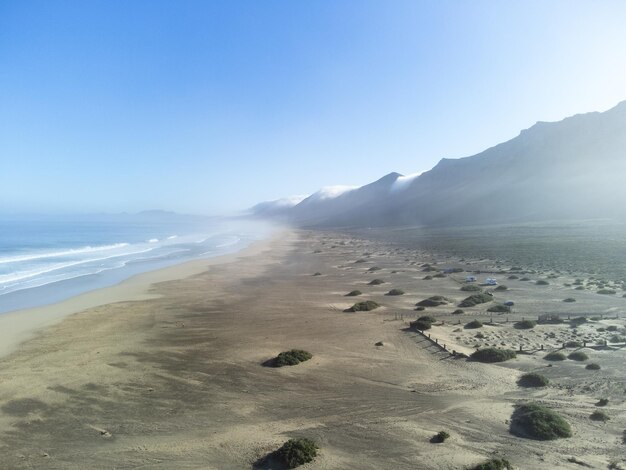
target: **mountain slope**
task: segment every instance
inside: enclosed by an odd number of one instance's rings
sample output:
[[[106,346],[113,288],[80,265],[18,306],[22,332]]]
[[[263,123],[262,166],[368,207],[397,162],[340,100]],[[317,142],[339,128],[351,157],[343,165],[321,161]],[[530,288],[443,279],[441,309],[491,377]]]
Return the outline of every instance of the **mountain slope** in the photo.
[[[428,225],[477,225],[506,222],[593,218],[625,218],[626,186],[623,182],[626,171],[626,101],[607,112],[581,114],[553,123],[539,122],[516,137],[473,156],[459,159],[443,159],[431,170],[401,185],[402,175],[392,173],[371,184],[331,197],[312,196],[280,213],[292,222],[304,226],[395,226],[421,224]]]

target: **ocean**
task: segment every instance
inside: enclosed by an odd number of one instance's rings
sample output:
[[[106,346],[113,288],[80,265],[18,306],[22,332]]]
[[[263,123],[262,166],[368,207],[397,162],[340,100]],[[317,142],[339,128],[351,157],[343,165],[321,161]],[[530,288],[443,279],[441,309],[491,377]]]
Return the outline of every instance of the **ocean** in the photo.
[[[183,216],[168,213],[153,212],[135,215],[41,216],[0,217],[0,313],[57,302],[90,290],[113,285],[136,274],[169,266],[193,259],[213,257],[237,251],[270,234],[272,229],[269,225],[240,220]]]

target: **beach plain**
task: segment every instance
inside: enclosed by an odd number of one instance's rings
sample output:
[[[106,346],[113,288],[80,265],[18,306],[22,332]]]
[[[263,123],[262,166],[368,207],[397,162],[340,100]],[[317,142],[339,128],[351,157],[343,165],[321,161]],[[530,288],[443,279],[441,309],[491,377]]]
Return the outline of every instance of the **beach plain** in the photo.
[[[134,279],[79,304],[63,303],[49,308],[61,313],[78,312],[40,330],[0,360],[0,442],[3,468],[83,469],[88,468],[275,468],[262,459],[293,437],[310,437],[319,447],[317,459],[301,468],[416,469],[467,469],[490,458],[506,458],[518,469],[624,468],[624,431],[626,379],[623,342],[611,340],[624,334],[624,291],[619,279],[597,280],[598,275],[513,264],[485,257],[453,254],[399,242],[396,238],[316,231],[285,231],[265,242],[219,260],[197,261]],[[530,440],[511,433],[511,417],[516,404],[538,402],[561,414],[571,424],[573,437],[549,441]],[[458,304],[471,293],[461,290],[469,274],[478,278],[495,277],[508,288],[497,292],[493,286],[479,287],[492,293],[495,301],[460,310]],[[476,349],[490,346],[518,351],[517,358],[498,364],[484,364],[464,358]],[[292,348],[311,352],[312,359],[291,367],[265,367],[268,360]],[[536,388],[519,387],[518,380],[526,372],[537,372],[549,379],[548,386]],[[546,361],[545,355],[550,351],[585,352],[587,360]],[[565,321],[519,329],[518,320],[536,320],[545,313],[559,316]],[[423,334],[410,327],[410,322],[423,315],[435,317],[431,328]],[[375,300],[382,307],[366,312],[344,312],[357,301]],[[417,303],[437,294],[450,302],[416,311]],[[602,409],[610,418],[607,422],[589,419],[601,398],[609,400]],[[489,313],[489,306],[509,300],[515,303],[511,312]],[[430,441],[442,429],[451,436],[441,444]],[[483,324],[478,328],[465,328],[475,318]],[[586,341],[583,346],[562,346],[569,341]],[[586,369],[588,363],[598,363],[600,370]],[[392,288],[405,292],[401,295],[387,295]],[[598,294],[599,289],[615,290],[616,294]],[[345,296],[355,289],[362,295]],[[571,320],[584,316],[584,323]]]

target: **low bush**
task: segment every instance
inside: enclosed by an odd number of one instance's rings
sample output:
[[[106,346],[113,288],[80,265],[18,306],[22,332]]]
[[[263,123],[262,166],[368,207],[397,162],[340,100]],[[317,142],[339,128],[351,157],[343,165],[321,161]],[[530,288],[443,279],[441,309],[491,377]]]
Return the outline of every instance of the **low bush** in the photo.
[[[469,329],[473,329],[480,328],[484,325],[479,320],[475,319],[466,324],[464,327],[464,328]]]
[[[609,420],[610,419],[608,415],[604,412],[599,410],[595,410],[589,417],[591,420],[596,421],[600,421],[605,422]]]
[[[626,342],[626,336],[617,335],[613,335],[609,340],[609,342],[614,343],[621,343]]]
[[[315,276],[320,276],[323,275],[319,272],[316,272],[312,275]]]
[[[572,298],[567,298],[563,300],[563,302],[570,303],[576,302],[576,299]]]
[[[563,353],[554,351],[556,352],[551,352],[544,356],[544,359],[550,361],[562,361],[566,359],[566,357]]]
[[[534,284],[544,286],[546,285],[549,285],[549,282],[545,280],[539,280]]]
[[[594,405],[597,406],[602,407],[607,405],[609,401],[607,398],[602,398]]]
[[[487,348],[483,349],[479,349],[471,354],[470,358],[475,361],[479,362],[488,363],[504,362],[504,361],[512,359],[516,357],[515,351],[506,349],[492,348]]]
[[[527,373],[522,375],[518,381],[518,385],[524,387],[543,387],[549,385],[549,380],[544,376],[540,374],[536,373]]]
[[[477,332],[474,336],[475,338],[480,339],[484,339],[485,337],[485,335],[481,332]]]
[[[447,277],[447,275],[443,273],[438,273],[433,276],[435,278],[443,278]]]
[[[517,329],[531,329],[535,327],[536,326],[536,322],[531,320],[522,320],[515,323],[514,326]]]
[[[570,320],[570,324],[573,326],[578,326],[588,322],[587,318],[583,316],[579,317],[577,317]]]
[[[513,470],[513,468],[509,461],[505,459],[494,458],[486,461],[471,468],[470,470]]]
[[[488,312],[497,313],[508,313],[512,310],[509,306],[502,304],[497,304],[492,306],[487,309]]]
[[[608,295],[612,295],[616,294],[616,291],[611,289],[601,289],[596,292],[599,294]]]
[[[606,328],[607,331],[613,332],[618,330],[618,327],[615,325],[611,325]]]
[[[520,278],[516,275],[511,275],[507,277],[509,278],[507,279],[512,280],[516,280]]]
[[[575,290],[583,290],[585,289],[584,286],[579,286],[575,287]]]
[[[498,291],[504,291],[508,290],[508,287],[504,285],[500,285],[493,290]]]
[[[430,329],[432,325],[430,321],[416,320],[411,322],[410,323],[410,327],[416,330],[422,331]]]
[[[373,272],[381,270],[383,268],[381,268],[377,266],[374,266],[370,268],[369,267],[368,272]]]
[[[395,296],[404,295],[405,293],[402,289],[398,289],[394,288],[387,292],[386,295],[391,296]]]
[[[380,305],[374,301],[369,300],[356,303],[351,307],[345,310],[346,312],[369,311],[373,310],[380,307]]]
[[[572,436],[571,428],[568,422],[558,414],[552,410],[542,405],[535,403],[528,403],[516,407],[511,419],[511,432],[516,435],[539,440],[552,440],[560,438],[566,438]]]
[[[522,277],[522,278],[518,280],[522,281],[530,281],[531,279],[527,277]]]
[[[601,368],[601,366],[599,364],[595,363],[588,363],[585,368],[589,370],[600,370]]]
[[[587,355],[584,352],[580,351],[576,351],[569,354],[568,357],[570,360],[581,361],[585,361],[589,359]]]
[[[302,350],[293,349],[293,350],[282,352],[273,360],[273,364],[275,367],[279,367],[296,365],[300,363],[311,359],[312,355],[306,351]]]
[[[424,311],[425,309],[426,308],[422,306],[418,306],[414,309],[417,311]]]
[[[416,306],[433,307],[444,305],[451,302],[451,300],[445,297],[441,296],[432,296],[428,298],[421,301],[416,304]]]
[[[346,296],[357,296],[362,295],[362,292],[359,290],[352,290],[354,291],[350,291]]]
[[[422,279],[427,280],[432,280],[433,278],[433,276],[429,275],[426,276]]]
[[[489,295],[484,293],[475,294],[468,297],[462,301],[458,306],[462,308],[467,307],[472,307],[480,304],[487,303],[493,301],[493,297]]]
[[[369,285],[379,285],[385,283],[385,281],[381,279],[375,279],[371,281],[370,280]]]
[[[442,443],[446,441],[450,436],[446,431],[441,431],[431,438],[431,442],[434,443]]]
[[[464,285],[459,289],[462,291],[474,292],[478,292],[482,291],[481,287],[477,286],[479,285],[471,284],[466,284],[468,285]]]
[[[464,313],[465,312],[461,309],[457,309],[452,312],[453,315],[460,315]]]
[[[570,340],[566,342],[565,343],[565,347],[572,348],[578,348],[583,347],[583,343],[574,340]]]
[[[283,461],[287,468],[291,469],[312,461],[317,455],[318,447],[312,440],[304,438],[298,438],[296,439],[290,439],[279,449],[275,453],[276,457]]]
[[[423,321],[433,323],[437,320],[433,317],[428,315],[426,315],[418,318],[417,321]]]

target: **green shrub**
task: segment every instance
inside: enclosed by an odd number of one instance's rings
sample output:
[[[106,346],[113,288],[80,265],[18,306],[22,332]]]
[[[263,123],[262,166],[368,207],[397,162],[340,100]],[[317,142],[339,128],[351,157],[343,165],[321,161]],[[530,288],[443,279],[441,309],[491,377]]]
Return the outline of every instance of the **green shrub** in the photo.
[[[385,281],[381,279],[375,279],[371,281],[370,280],[369,285],[379,285],[385,283]]]
[[[288,440],[280,449],[276,451],[276,456],[283,461],[287,468],[291,469],[312,461],[317,455],[318,446],[310,439],[302,438]]]
[[[588,363],[585,368],[589,370],[600,370],[601,368],[601,366],[599,364],[595,363]]]
[[[531,329],[535,327],[536,326],[536,322],[531,320],[522,320],[515,323],[514,326],[517,329]]]
[[[405,293],[403,290],[394,288],[389,291],[388,291],[386,295],[391,296],[395,296],[404,295]]]
[[[555,412],[544,406],[536,403],[528,403],[516,407],[511,419],[511,432],[516,435],[539,440],[552,440],[560,438],[572,437],[571,427],[568,422]]]
[[[442,273],[438,273],[433,276],[435,278],[443,278],[447,277],[446,274]]]
[[[607,331],[613,332],[618,330],[618,327],[615,325],[611,325],[606,328]]]
[[[428,315],[426,315],[418,318],[417,321],[423,321],[433,323],[437,320],[433,317]]]
[[[429,275],[426,276],[422,279],[427,280],[432,280],[433,278],[433,276]]]
[[[484,325],[479,320],[475,319],[466,324],[464,328],[469,329],[473,329],[480,328]]]
[[[621,343],[626,342],[626,336],[617,335],[613,335],[609,340],[610,342],[615,343]]]
[[[377,266],[374,266],[370,268],[369,267],[368,272],[373,272],[381,270],[383,268],[381,268]]]
[[[479,285],[471,284],[466,284],[468,285],[464,285],[459,289],[462,291],[474,292],[478,292],[482,291],[481,287],[477,286]]]
[[[467,307],[472,307],[480,304],[487,303],[493,301],[493,297],[484,293],[479,294],[475,294],[468,297],[462,301],[458,306],[462,308]]]
[[[577,317],[570,320],[570,324],[573,326],[578,326],[583,324],[587,322],[587,318],[583,316],[579,317]]]
[[[513,470],[513,468],[509,461],[505,459],[494,458],[486,461],[471,468],[471,470]]]
[[[457,309],[452,312],[453,315],[460,315],[464,313],[465,312],[461,309]]]
[[[512,310],[509,306],[502,304],[497,304],[492,306],[487,309],[488,312],[499,313],[508,313]]]
[[[512,359],[516,357],[515,351],[506,349],[492,348],[486,348],[484,349],[479,349],[471,354],[470,358],[475,361],[487,363],[491,363],[502,362]]]
[[[554,351],[556,352],[551,352],[544,356],[544,359],[550,361],[562,361],[566,359],[566,357],[563,353]]]
[[[315,276],[320,276],[323,275],[319,272],[316,272],[312,275]]]
[[[569,359],[577,361],[584,361],[588,360],[588,357],[584,352],[580,351],[571,352],[568,356]]]
[[[512,280],[516,280],[520,278],[516,275],[511,275],[507,277],[509,278],[507,279]]]
[[[536,373],[527,373],[522,375],[518,381],[518,385],[524,387],[543,387],[549,385],[549,380],[544,376],[540,374]]]
[[[504,291],[508,290],[508,287],[504,285],[500,285],[493,290],[498,291]]]
[[[608,415],[602,411],[598,410],[595,410],[589,417],[591,420],[596,421],[600,421],[605,422],[609,420],[610,419]]]
[[[433,307],[444,305],[451,302],[451,300],[445,297],[441,296],[432,296],[427,299],[425,299],[417,303],[416,306]]]
[[[451,436],[445,431],[441,431],[431,438],[431,442],[436,443],[442,443]]]
[[[277,367],[289,366],[296,365],[300,363],[311,359],[312,355],[306,351],[293,349],[289,351],[281,352],[274,360],[274,366]]]
[[[380,305],[374,301],[369,300],[356,303],[351,307],[345,310],[346,312],[369,311],[373,310],[380,307]]]
[[[524,277],[519,280],[521,281],[530,281],[530,278],[526,277]]]
[[[352,290],[354,291],[350,291],[346,296],[358,296],[362,295],[362,292],[359,290]]]
[[[474,336],[475,338],[480,339],[484,339],[485,337],[485,335],[481,332],[477,332]]]
[[[602,407],[607,405],[609,401],[607,398],[602,398],[594,405],[597,406]]]
[[[616,291],[611,289],[601,289],[596,292],[599,294],[608,295],[612,295],[616,294]]]
[[[544,286],[546,285],[549,285],[549,282],[545,280],[539,280],[534,284]]]
[[[575,287],[575,290],[583,290],[585,289],[584,286],[579,286]]]
[[[576,299],[572,298],[567,298],[563,300],[563,302],[572,303],[572,302],[576,302]]]
[[[431,322],[427,321],[419,320],[415,320],[410,323],[410,327],[416,330],[422,331],[430,329],[432,326]]]

